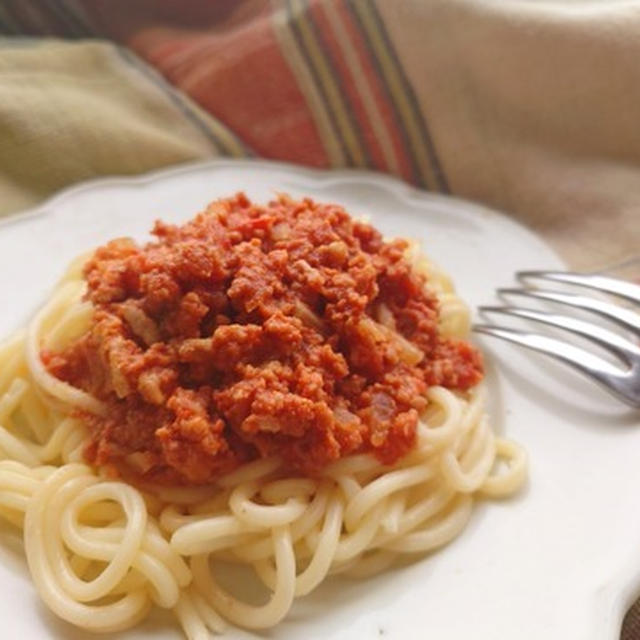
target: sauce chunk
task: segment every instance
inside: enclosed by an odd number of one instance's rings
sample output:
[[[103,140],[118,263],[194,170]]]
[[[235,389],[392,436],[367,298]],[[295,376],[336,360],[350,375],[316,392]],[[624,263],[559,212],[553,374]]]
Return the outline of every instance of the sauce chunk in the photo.
[[[405,259],[406,241],[387,241],[371,226],[353,219],[340,206],[281,197],[265,206],[254,205],[242,194],[216,202],[181,227],[157,222],[153,230],[155,240],[143,246],[128,239],[117,239],[98,249],[86,265],[87,296],[95,308],[89,331],[59,353],[43,352],[43,360],[52,374],[99,397],[109,407],[105,418],[82,413],[91,435],[85,454],[88,461],[132,480],[179,485],[207,484],[246,461],[277,454],[292,468],[312,475],[339,458],[357,452],[371,452],[383,463],[392,464],[414,446],[419,413],[426,407],[425,391],[434,384],[464,391],[482,379],[480,354],[465,341],[441,337],[438,332],[438,305],[423,276]]]

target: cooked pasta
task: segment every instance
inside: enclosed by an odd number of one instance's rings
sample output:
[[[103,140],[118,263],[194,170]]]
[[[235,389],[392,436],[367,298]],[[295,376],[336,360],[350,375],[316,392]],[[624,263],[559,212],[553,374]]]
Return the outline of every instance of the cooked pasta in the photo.
[[[135,626],[155,606],[173,611],[187,638],[197,640],[222,631],[226,623],[252,629],[271,628],[286,616],[295,600],[310,593],[330,575],[339,574],[361,578],[383,570],[402,555],[424,553],[446,545],[464,529],[477,499],[511,496],[522,484],[526,475],[526,455],[520,446],[495,434],[485,411],[486,389],[483,382],[463,392],[434,385],[427,390],[428,405],[420,417],[414,446],[408,453],[388,466],[369,452],[357,452],[334,461],[310,476],[272,455],[245,462],[211,483],[189,486],[130,484],[86,463],[83,453],[90,434],[81,416],[85,411],[99,416],[107,410],[101,399],[52,375],[41,359],[42,350],[59,350],[86,331],[93,307],[84,297],[83,260],[74,264],[30,326],[0,346],[0,516],[23,530],[25,551],[31,576],[43,601],[57,616],[85,630],[111,632]],[[469,312],[452,290],[449,279],[413,250],[408,255],[415,268],[425,273],[440,302],[439,330],[443,335],[465,337],[469,326]],[[219,562],[249,566],[268,595],[265,604],[255,605],[224,589],[212,567]],[[379,325],[395,333],[393,315],[383,307],[377,310]],[[408,359],[416,347],[405,340]]]

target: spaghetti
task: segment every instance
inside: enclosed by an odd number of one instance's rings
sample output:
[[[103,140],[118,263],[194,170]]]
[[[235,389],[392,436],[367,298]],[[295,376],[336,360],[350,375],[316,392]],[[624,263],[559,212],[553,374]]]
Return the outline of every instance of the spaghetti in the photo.
[[[0,346],[0,515],[24,531],[24,547],[33,580],[46,605],[60,617],[84,629],[103,632],[127,629],[145,617],[153,606],[173,610],[189,640],[209,637],[210,632],[221,632],[226,622],[252,629],[272,627],[285,617],[296,598],[309,594],[328,576],[339,573],[361,578],[389,567],[399,555],[424,553],[442,546],[457,536],[468,521],[476,498],[509,496],[519,488],[526,477],[526,455],[519,446],[494,434],[484,410],[486,391],[483,382],[462,390],[430,385],[410,449],[387,465],[370,448],[360,447],[308,472],[269,450],[266,455],[254,455],[203,483],[153,481],[153,476],[138,475],[134,484],[117,478],[109,466],[102,468],[85,463],[86,446],[93,441],[86,415],[104,419],[110,408],[104,398],[54,376],[40,354],[60,352],[87,333],[95,313],[95,304],[87,300],[83,270],[86,258],[75,263],[28,328]],[[468,310],[453,291],[448,278],[411,248],[404,253],[413,270],[423,275],[439,304],[438,331],[443,338],[464,338],[469,330]],[[248,602],[224,588],[213,566],[220,562],[249,566],[268,595],[265,605]],[[392,319],[378,314],[379,324],[394,332]]]

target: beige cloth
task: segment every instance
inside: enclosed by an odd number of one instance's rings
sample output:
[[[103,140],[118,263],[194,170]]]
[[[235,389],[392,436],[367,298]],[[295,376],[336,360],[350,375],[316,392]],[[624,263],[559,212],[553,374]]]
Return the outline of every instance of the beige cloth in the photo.
[[[570,2],[491,0],[405,0],[398,2],[377,2],[395,42],[402,43],[398,50],[425,111],[453,193],[484,202],[511,213],[544,236],[572,266],[583,268],[596,268],[640,252],[640,2],[625,0],[576,1]]]
[[[41,42],[0,40],[0,215],[29,207],[68,185],[97,176],[135,174],[163,166],[211,156],[215,149],[201,129],[211,125],[212,119],[194,105],[178,97],[151,69],[147,76],[125,61],[118,47],[108,43],[71,44],[58,41]],[[199,127],[184,115],[187,108],[198,117]]]

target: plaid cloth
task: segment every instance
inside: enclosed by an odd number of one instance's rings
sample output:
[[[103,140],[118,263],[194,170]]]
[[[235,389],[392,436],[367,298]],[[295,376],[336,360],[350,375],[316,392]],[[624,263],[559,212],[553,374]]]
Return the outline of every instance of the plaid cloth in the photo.
[[[357,166],[388,172],[426,189],[477,200],[507,212],[542,235],[574,267],[599,270],[621,262],[637,277],[640,246],[640,128],[636,122],[640,101],[640,2],[633,0],[510,0],[95,0],[1,0],[0,9],[0,147],[0,214],[27,207],[66,185],[94,176],[143,172],[158,167],[216,155],[259,156],[319,167]],[[627,617],[621,638],[640,640],[640,607],[638,603]]]

